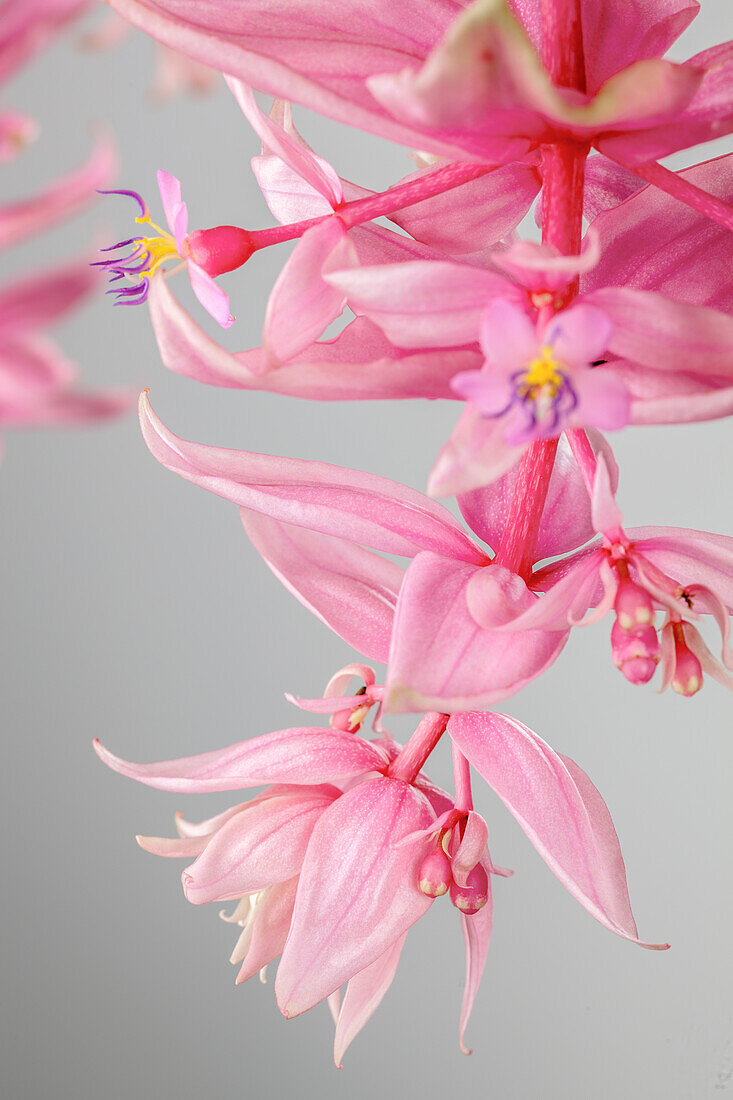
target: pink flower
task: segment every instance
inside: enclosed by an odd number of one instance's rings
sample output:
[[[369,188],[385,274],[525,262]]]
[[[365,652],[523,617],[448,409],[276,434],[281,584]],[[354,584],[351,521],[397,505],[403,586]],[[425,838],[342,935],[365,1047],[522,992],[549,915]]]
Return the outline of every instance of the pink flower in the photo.
[[[10,109],[0,111],[0,163],[14,160],[38,135],[38,128],[36,122],[30,117],[20,112]]]
[[[563,625],[595,622],[611,610],[616,614],[611,636],[613,661],[631,683],[646,683],[651,679],[661,656],[662,666],[662,690],[671,684],[680,695],[694,695],[703,685],[703,670],[731,689],[733,678],[726,669],[733,669],[733,651],[729,644],[729,614],[733,612],[733,539],[718,534],[675,528],[652,527],[624,530],[603,457],[598,458],[592,501],[594,524],[603,541],[542,568],[534,575],[534,588],[547,594],[529,611],[510,621],[511,629],[557,629]],[[715,659],[689,619],[697,621],[706,613],[713,616],[721,632],[723,666]],[[655,616],[659,608],[667,612],[659,643],[655,626]],[[589,606],[596,609],[583,620]]]
[[[47,46],[65,25],[89,7],[90,0],[5,0],[0,11],[0,81],[5,81],[21,66],[28,63],[35,54]]]
[[[141,422],[145,440],[156,459],[173,472],[239,505],[246,531],[276,576],[319,618],[364,656],[389,664],[384,707],[391,712],[440,709],[447,712],[490,706],[514,693],[554,662],[567,638],[568,624],[514,636],[494,629],[535,604],[538,598],[519,575],[471,537],[445,508],[420,493],[383,478],[322,463],[281,458],[204,446],[179,439],[160,422],[144,394],[141,399]],[[584,543],[593,532],[587,493],[575,462],[562,447],[552,477],[533,560],[554,556]],[[492,546],[502,549],[507,499],[511,499],[518,474],[516,467],[491,487],[460,495],[458,503],[472,530]],[[406,570],[372,550],[411,559]]]
[[[140,304],[147,299],[151,281],[166,262],[173,260],[185,265],[194,294],[210,315],[224,328],[228,328],[234,320],[230,313],[228,296],[198,262],[194,261],[188,239],[188,212],[186,204],[182,201],[180,181],[165,171],[158,170],[157,177],[161,200],[169,232],[152,222],[148,208],[141,196],[134,191],[106,190],[102,194],[119,194],[131,197],[138,205],[140,213],[135,219],[136,223],[149,224],[158,234],[152,237],[138,236],[120,242],[99,251],[110,252],[132,246],[132,250],[128,255],[97,261],[95,266],[106,267],[111,284],[127,278],[132,282],[107,292],[117,295],[116,305]]]
[[[94,742],[100,758],[114,770],[158,789],[185,792],[232,790],[263,783],[272,784],[259,795],[195,826],[177,816],[179,839],[138,837],[142,847],[158,856],[195,858],[183,873],[184,894],[193,904],[238,900],[230,919],[243,929],[231,960],[241,965],[237,982],[246,981],[281,956],[274,988],[281,1011],[290,1019],[328,998],[336,1018],[335,1061],[340,1064],[346,1048],[375,1011],[393,980],[407,930],[428,911],[436,897],[447,895],[460,914],[467,950],[466,979],[459,1029],[460,1048],[486,960],[492,924],[491,874],[510,874],[493,866],[486,844],[488,832],[484,819],[473,810],[468,761],[472,762],[519,822],[538,851],[569,892],[606,928],[645,947],[667,947],[640,942],[630,908],[623,861],[608,810],[587,776],[572,761],[559,756],[529,730],[504,715],[459,714],[451,717],[427,714],[404,749],[388,737],[371,743],[341,729],[298,728],[282,730],[197,756],[145,765],[127,763]],[[447,727],[455,744],[456,800],[432,785],[419,769]],[[353,670],[340,673],[344,686]]]

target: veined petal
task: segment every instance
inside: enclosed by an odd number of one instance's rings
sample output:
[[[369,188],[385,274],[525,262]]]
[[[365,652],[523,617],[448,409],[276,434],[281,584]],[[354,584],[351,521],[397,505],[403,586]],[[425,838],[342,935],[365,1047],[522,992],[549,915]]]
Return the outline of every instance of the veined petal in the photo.
[[[347,540],[283,523],[262,515],[242,509],[242,519],[246,532],[272,572],[301,603],[348,644],[370,659],[387,662],[397,597],[404,573],[398,565]]]
[[[472,765],[505,803],[543,859],[565,887],[594,918],[615,933],[644,947],[661,948],[669,945],[652,945],[639,940],[628,897],[625,869],[617,837],[607,808],[600,795],[583,771],[571,760],[556,753],[534,733],[507,715],[468,713],[452,716],[447,731]]]
[[[230,312],[229,300],[227,294],[212,277],[193,261],[189,260],[187,264],[187,270],[192,289],[197,299],[208,313],[224,328],[229,328],[233,323],[235,319]]]
[[[428,491],[433,496],[462,495],[476,489],[484,488],[515,466],[524,450],[522,446],[508,444],[504,439],[505,425],[503,420],[484,418],[476,407],[468,403],[462,413],[453,432],[441,450],[429,476]]]
[[[465,944],[466,969],[464,990],[459,1023],[459,1043],[461,1052],[467,1055],[473,1053],[465,1044],[465,1033],[475,1001],[488,953],[493,921],[493,904],[490,860],[485,863],[488,882],[488,891],[486,904],[476,913],[470,916],[461,913],[461,921]]]
[[[406,937],[406,933],[400,937],[380,956],[372,963],[349,980],[337,1019],[334,1043],[334,1061],[337,1067],[341,1068],[344,1055],[350,1045],[377,1009],[393,981],[397,968],[401,951]]]
[[[465,886],[469,874],[480,861],[485,852],[488,838],[488,828],[484,819],[474,811],[470,811],[467,816],[465,828],[451,862],[453,878],[459,886]]]
[[[281,954],[289,932],[299,878],[296,876],[290,880],[273,885],[257,898],[255,910],[251,920],[249,944],[236,980],[236,984],[241,984],[259,972]]]
[[[398,599],[385,693],[385,710],[391,713],[436,710],[448,713],[491,705],[510,696],[543,671],[555,660],[567,640],[568,631],[535,631],[515,633],[483,629],[470,614],[466,590],[480,569],[426,552],[419,555],[409,567]]]
[[[162,205],[168,227],[172,234],[176,234],[176,217],[182,203],[181,183],[176,177],[163,170],[158,170],[157,175],[158,186]]]
[[[397,780],[384,777],[359,784],[334,802],[320,818],[312,834],[301,873],[292,925],[277,975],[276,994],[281,1011],[289,1018],[304,1012],[375,961],[423,915],[433,902],[418,890],[419,865],[425,850],[424,842],[399,846],[401,837],[427,827],[435,817],[426,798],[414,788]]]
[[[160,422],[143,392],[140,402],[141,427],[147,444],[155,458],[168,469],[234,503],[280,520],[342,537],[386,552],[410,557],[423,548],[434,549],[463,560],[483,560],[484,555],[467,537],[458,523],[445,508],[420,493],[385,478],[314,461],[283,458],[207,446],[179,439]]]
[[[314,728],[288,728],[198,755],[148,764],[136,764],[117,757],[95,740],[94,747],[101,760],[114,771],[161,790],[192,793],[231,790],[268,783],[316,784],[332,782],[339,783],[371,771],[382,771],[386,762],[384,756],[375,745],[351,734],[334,729]]]

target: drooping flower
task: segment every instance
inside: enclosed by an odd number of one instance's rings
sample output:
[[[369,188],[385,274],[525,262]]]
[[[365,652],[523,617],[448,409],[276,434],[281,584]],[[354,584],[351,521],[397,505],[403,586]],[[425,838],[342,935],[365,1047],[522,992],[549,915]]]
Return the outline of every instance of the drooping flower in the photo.
[[[123,190],[103,191],[102,194],[118,194],[130,197],[136,202],[140,212],[135,219],[136,223],[151,226],[157,233],[152,236],[134,236],[99,251],[118,252],[127,248],[132,248],[125,256],[116,255],[94,264],[106,269],[112,284],[126,279],[131,280],[107,292],[117,295],[116,305],[140,304],[146,300],[152,279],[170,261],[186,266],[193,292],[210,315],[224,328],[228,328],[234,320],[230,313],[228,296],[197,261],[198,256],[189,243],[187,205],[182,201],[180,181],[167,172],[158,171],[157,176],[160,196],[169,232],[152,222],[146,203],[137,192]]]
[[[505,715],[462,714],[453,716],[426,714],[405,749],[387,736],[371,743],[340,728],[299,728],[282,730],[197,756],[145,765],[126,763],[95,742],[99,757],[114,770],[158,789],[191,792],[234,790],[263,783],[270,784],[261,794],[195,826],[177,815],[178,839],[138,837],[141,847],[160,856],[195,858],[182,874],[185,896],[194,903],[237,901],[230,919],[242,929],[231,960],[240,966],[237,983],[250,978],[281,956],[274,988],[280,1009],[290,1019],[328,998],[336,1016],[335,1061],[340,1064],[346,1048],[375,1011],[392,982],[407,931],[444,894],[460,913],[466,945],[466,979],[459,1029],[460,1048],[486,960],[492,924],[491,876],[510,874],[494,866],[487,850],[487,823],[473,810],[469,760],[497,793],[561,883],[596,920],[620,936],[646,947],[667,947],[640,942],[630,908],[623,859],[607,808],[586,775],[571,761],[556,754],[532,732]],[[420,770],[446,728],[454,740],[455,799],[433,785]],[[358,666],[349,666],[338,675],[343,687]]]
[[[365,657],[389,663],[384,704],[388,711],[441,710],[449,712],[489,706],[513,694],[554,662],[564,645],[569,626],[511,636],[494,629],[536,603],[531,572],[525,579],[501,563],[507,501],[512,499],[518,474],[516,467],[491,487],[459,496],[459,505],[472,530],[501,552],[496,556],[471,538],[447,510],[421,493],[380,477],[325,464],[204,446],[179,439],[160,422],[144,394],[141,399],[141,422],[146,442],[156,459],[173,472],[241,506],[244,527],[269,567],[306,606]],[[576,463],[563,446],[552,474],[533,562],[582,546],[593,533],[588,496]],[[411,558],[407,570],[371,551]]]
[[[631,683],[647,683],[662,659],[662,690],[670,685],[681,695],[692,696],[702,687],[704,671],[729,688],[733,688],[733,650],[729,644],[730,616],[733,611],[733,539],[722,535],[677,528],[650,527],[624,530],[622,516],[615,502],[605,461],[598,457],[593,490],[593,524],[603,540],[540,569],[534,577],[535,589],[546,593],[531,610],[511,620],[511,629],[555,629],[563,625],[595,622],[612,610],[615,615],[611,636],[613,661]],[[699,621],[702,615],[711,615],[719,626],[722,642],[722,665],[712,654],[690,620]],[[658,639],[655,620],[659,609],[667,613]],[[584,620],[588,608],[595,608]]]

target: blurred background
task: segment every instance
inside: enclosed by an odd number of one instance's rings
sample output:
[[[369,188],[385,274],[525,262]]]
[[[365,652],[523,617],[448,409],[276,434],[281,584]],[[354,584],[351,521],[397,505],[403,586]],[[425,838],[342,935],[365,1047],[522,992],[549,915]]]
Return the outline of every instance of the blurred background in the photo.
[[[611,665],[608,622],[575,634],[554,669],[506,704],[506,709],[584,767],[608,801],[622,844],[641,937],[673,944],[667,953],[644,952],[604,931],[563,890],[495,796],[477,782],[477,806],[489,823],[492,856],[516,876],[495,882],[495,923],[490,957],[468,1035],[472,1058],[458,1053],[457,1022],[463,982],[463,943],[455,910],[440,901],[409,935],[395,984],[337,1072],[331,1060],[332,1023],[325,1005],[286,1025],[275,1005],[271,981],[236,987],[228,959],[237,930],[219,920],[215,906],[194,908],[181,895],[178,861],[163,862],[137,849],[133,834],[171,835],[177,808],[194,820],[224,809],[232,795],[181,797],[152,791],[105,770],[90,748],[94,735],[127,759],[154,760],[201,751],[298,722],[283,691],[313,696],[352,654],[277,583],[244,537],[235,508],[165,472],[147,453],[133,413],[98,427],[5,433],[0,479],[0,567],[2,571],[2,824],[4,874],[2,988],[3,1095],[12,1100],[113,1100],[216,1097],[242,1092],[360,1098],[455,1092],[514,1100],[717,1097],[733,1091],[733,1011],[730,974],[732,740],[729,696],[711,680],[692,701],[627,684]],[[107,53],[83,51],[79,38],[105,18],[102,11],[87,15],[3,90],[14,106],[39,118],[41,138],[1,176],[4,202],[77,165],[91,147],[88,124],[103,118],[115,135],[121,162],[117,186],[141,191],[156,209],[155,169],[164,168],[181,178],[193,225],[272,224],[248,165],[259,144],[221,81],[207,96],[182,95],[159,107],[150,102],[155,47],[137,32]],[[160,364],[145,308],[113,310],[101,292],[56,333],[90,386],[150,387],[153,406],[175,433],[204,442],[335,462],[383,474],[423,489],[431,461],[457,415],[449,403],[317,405],[274,396],[208,388],[169,373]],[[612,439],[623,472],[619,497],[629,524],[667,524],[731,533],[728,422],[628,431]],[[345,176],[381,189],[413,168],[404,150],[300,111],[296,118],[305,137]],[[110,198],[74,220],[3,256],[3,278],[126,237],[132,211],[125,200]],[[258,345],[266,296],[287,254],[285,246],[261,254],[226,281],[238,323],[227,333],[211,329],[232,350]],[[724,0],[703,0],[702,14],[675,47],[683,58],[720,39]],[[429,769],[435,781],[450,785],[450,756],[443,746]],[[709,146],[686,158],[689,164],[723,150]],[[172,288],[190,306],[185,275]],[[409,720],[390,723],[397,737],[409,733]]]

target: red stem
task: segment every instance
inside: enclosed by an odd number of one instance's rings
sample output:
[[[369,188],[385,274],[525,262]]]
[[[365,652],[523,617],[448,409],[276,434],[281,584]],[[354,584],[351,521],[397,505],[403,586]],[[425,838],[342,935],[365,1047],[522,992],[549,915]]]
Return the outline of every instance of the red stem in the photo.
[[[495,561],[528,580],[534,563],[534,551],[541,522],[542,513],[553,469],[558,439],[535,441],[528,446],[520,462],[518,474],[501,542],[497,550]]]
[[[407,783],[412,783],[444,733],[450,716],[434,712],[428,712],[422,719],[402,752],[397,756],[386,773],[392,778],[401,780]]]

